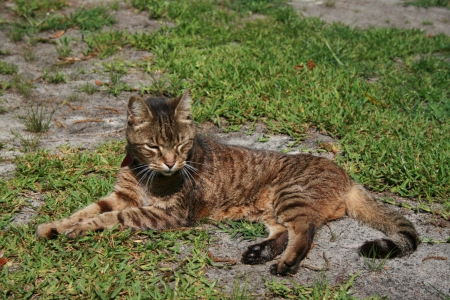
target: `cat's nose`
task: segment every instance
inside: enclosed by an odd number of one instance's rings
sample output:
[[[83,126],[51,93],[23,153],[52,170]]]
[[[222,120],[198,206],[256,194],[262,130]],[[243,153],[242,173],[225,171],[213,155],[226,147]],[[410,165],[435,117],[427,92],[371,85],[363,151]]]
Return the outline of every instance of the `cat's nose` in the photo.
[[[176,162],[165,162],[165,165],[170,169],[174,166]]]

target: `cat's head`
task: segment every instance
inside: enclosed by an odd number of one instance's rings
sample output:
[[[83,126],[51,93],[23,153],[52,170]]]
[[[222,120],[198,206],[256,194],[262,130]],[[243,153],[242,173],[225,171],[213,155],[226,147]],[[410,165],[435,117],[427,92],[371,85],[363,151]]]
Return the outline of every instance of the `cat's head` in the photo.
[[[172,175],[185,166],[187,160],[194,141],[195,133],[195,129],[191,114],[190,104],[191,100],[190,92],[188,89],[182,96],[171,99],[160,97],[152,97],[145,99],[137,96],[133,96],[129,99],[127,113],[127,118],[128,124],[126,134],[128,144],[127,151],[141,164],[146,165],[151,169],[166,176]]]

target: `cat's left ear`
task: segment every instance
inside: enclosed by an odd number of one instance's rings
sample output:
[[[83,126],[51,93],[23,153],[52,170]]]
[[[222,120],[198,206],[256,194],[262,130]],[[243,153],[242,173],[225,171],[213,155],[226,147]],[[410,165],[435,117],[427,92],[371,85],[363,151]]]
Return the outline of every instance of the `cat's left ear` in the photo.
[[[191,98],[190,89],[187,89],[181,97],[173,99],[171,104],[175,109],[175,116],[181,120],[191,120]]]

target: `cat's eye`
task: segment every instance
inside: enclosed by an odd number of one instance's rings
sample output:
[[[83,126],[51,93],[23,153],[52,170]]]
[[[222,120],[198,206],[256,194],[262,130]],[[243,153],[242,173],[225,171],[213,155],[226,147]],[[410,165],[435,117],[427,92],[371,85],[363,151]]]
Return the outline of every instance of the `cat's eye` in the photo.
[[[160,152],[160,150],[159,146],[153,145],[145,144],[145,148],[152,151]]]

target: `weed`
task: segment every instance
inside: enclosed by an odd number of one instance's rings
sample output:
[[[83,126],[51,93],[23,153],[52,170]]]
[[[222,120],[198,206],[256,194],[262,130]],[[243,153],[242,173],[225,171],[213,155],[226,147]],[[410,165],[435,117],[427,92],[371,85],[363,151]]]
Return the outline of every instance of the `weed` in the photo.
[[[53,110],[50,112],[41,106],[35,106],[37,107],[32,107],[27,110],[24,114],[17,115],[17,116],[25,126],[28,131],[35,133],[39,133],[48,132],[52,118],[56,110]]]
[[[74,92],[76,93],[72,93],[68,96],[67,100],[70,102],[74,102],[79,100],[80,98],[80,97],[79,93]]]
[[[72,38],[65,36],[63,36],[59,38],[59,42],[56,49],[59,57],[61,58],[65,58],[72,54],[72,50],[70,46],[70,41],[71,43]]]
[[[35,59],[35,55],[33,49],[29,47],[23,47],[22,50],[22,56],[24,59],[24,60],[28,62],[36,60]]]
[[[373,272],[378,272],[382,270],[390,256],[389,254],[384,258],[381,259],[377,258],[377,254],[375,249],[372,247],[368,254],[364,256],[364,266],[368,271]]]
[[[38,147],[39,147],[40,141],[41,136],[38,134],[30,134],[26,136],[23,135],[18,132],[14,131],[12,131],[13,136],[18,139],[23,147],[23,152],[27,153],[37,151]]]
[[[31,90],[33,86],[30,81],[26,79],[26,78],[19,74],[15,74],[12,79],[10,86],[12,88],[16,90],[20,93],[26,97],[27,97],[31,94]]]
[[[434,22],[426,20],[422,22],[422,25],[427,26],[435,24],[434,23]]]
[[[98,86],[94,84],[92,84],[88,82],[85,82],[87,83],[81,85],[79,88],[80,91],[84,92],[89,95],[91,95],[98,91]]]
[[[18,72],[18,68],[16,65],[9,63],[8,63],[4,61],[0,61],[0,74],[7,75],[12,75],[17,73]]]
[[[66,83],[67,81],[66,75],[64,74],[60,71],[52,72],[52,73],[44,69],[43,71],[44,73],[42,77],[43,80],[49,83],[56,84],[62,83]]]

